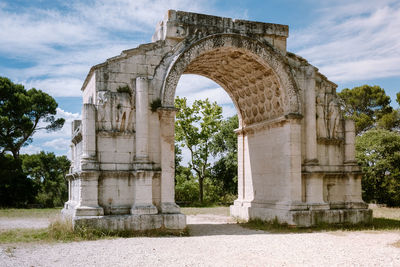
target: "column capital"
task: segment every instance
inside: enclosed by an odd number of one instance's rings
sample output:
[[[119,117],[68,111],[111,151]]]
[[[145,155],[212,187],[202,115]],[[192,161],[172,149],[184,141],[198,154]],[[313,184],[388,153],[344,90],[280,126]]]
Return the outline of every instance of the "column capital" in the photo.
[[[170,118],[175,117],[175,115],[178,110],[177,108],[173,107],[159,107],[158,109],[157,107],[157,111],[159,115],[160,120],[162,118]]]

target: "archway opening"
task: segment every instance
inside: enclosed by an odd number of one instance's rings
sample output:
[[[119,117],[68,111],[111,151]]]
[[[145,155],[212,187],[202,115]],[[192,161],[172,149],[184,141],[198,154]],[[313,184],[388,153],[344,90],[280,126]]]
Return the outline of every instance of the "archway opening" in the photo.
[[[280,78],[264,59],[248,50],[242,48],[222,46],[198,53],[196,57],[191,54],[190,59],[182,69],[178,78],[183,74],[196,74],[210,79],[224,89],[231,99],[237,111],[239,122],[237,132],[238,198],[236,202],[240,202],[240,207],[249,207],[253,203],[262,204],[262,208],[270,204],[289,200],[295,194],[296,199],[301,199],[300,123],[297,119],[293,125],[293,121],[286,116],[289,112],[289,100],[285,89]],[[287,186],[295,181],[295,188]],[[183,64],[178,60],[175,64]],[[185,53],[180,58],[186,58]]]
[[[236,109],[229,95],[218,84],[203,76],[187,74],[181,76],[177,86],[175,105],[178,109],[175,122],[175,200],[179,206],[203,206],[218,205],[229,206],[237,197],[237,138],[234,131],[239,127]]]

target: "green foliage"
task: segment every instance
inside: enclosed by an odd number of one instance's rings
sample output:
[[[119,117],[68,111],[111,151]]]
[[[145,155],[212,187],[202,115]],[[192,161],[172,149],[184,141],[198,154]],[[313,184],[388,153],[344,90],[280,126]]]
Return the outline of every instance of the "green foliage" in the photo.
[[[186,205],[190,203],[194,203],[198,201],[199,197],[199,187],[198,183],[192,173],[190,168],[179,165],[176,165],[176,170],[175,168],[176,173],[175,177],[176,181],[175,192],[175,198],[178,203],[182,205]]]
[[[57,104],[55,100],[49,95],[41,91],[34,88],[27,90],[21,85],[12,83],[8,78],[0,77],[0,153],[4,154],[11,151],[15,159],[19,157],[19,152],[22,146],[27,145],[31,140],[32,135],[37,131],[44,128],[48,131],[54,131],[62,128],[65,121],[64,119],[55,119]],[[45,126],[39,128],[39,122],[42,122]]]
[[[128,85],[124,85],[126,86],[121,86],[117,88],[117,92],[120,93],[129,93],[127,94],[132,95],[132,91],[130,89]]]
[[[42,151],[38,154],[28,155],[21,155],[23,172],[33,181],[37,194],[35,200],[36,203],[42,206],[51,208],[53,207],[62,206],[68,197],[68,190],[65,177],[68,172],[70,166],[70,162],[66,156],[57,156],[53,153],[46,153]]]
[[[20,159],[15,159],[10,155],[6,155],[0,154],[0,207],[25,207],[28,203],[32,203],[33,200],[36,193],[32,180],[28,179],[22,170],[22,164]]]
[[[379,121],[377,123],[378,128],[389,130],[397,128],[400,126],[400,114],[399,110],[392,110],[392,112],[388,113],[383,115]]]
[[[161,107],[161,99],[157,98],[159,99],[154,99],[156,100],[152,101],[150,107],[151,105],[151,110],[152,112],[156,112],[159,107]]]
[[[390,98],[381,87],[377,86],[364,85],[351,89],[345,88],[337,95],[340,97],[345,117],[353,119],[356,125],[356,134],[358,134],[373,127],[384,115],[392,112],[392,108],[390,105]],[[388,118],[386,118],[382,125],[388,125]]]
[[[215,156],[219,155],[220,159],[214,163],[211,172],[211,178],[213,182],[220,191],[219,195],[223,195],[230,194],[234,196],[237,194],[237,183],[238,179],[237,174],[237,138],[236,133],[233,131],[238,128],[238,119],[237,115],[234,116],[222,121],[221,125],[220,130],[215,136],[212,145],[212,154]]]
[[[400,106],[400,93],[399,91],[396,95],[396,101]]]
[[[199,185],[199,202],[203,204],[204,198],[204,181],[210,174],[210,168],[209,157],[211,153],[211,143],[215,135],[218,131],[220,127],[222,116],[222,108],[215,103],[210,103],[208,99],[204,100],[196,100],[191,107],[187,105],[187,99],[177,97],[175,101],[175,106],[178,110],[175,123],[175,139],[181,147],[185,147],[189,149],[191,157],[189,164],[189,166],[196,174],[196,178]]]
[[[382,129],[366,131],[363,135],[356,138],[356,157],[364,173],[362,181],[363,195],[363,199],[368,202],[372,201],[376,201],[379,203],[384,203],[390,206],[400,206],[400,133],[388,131]]]

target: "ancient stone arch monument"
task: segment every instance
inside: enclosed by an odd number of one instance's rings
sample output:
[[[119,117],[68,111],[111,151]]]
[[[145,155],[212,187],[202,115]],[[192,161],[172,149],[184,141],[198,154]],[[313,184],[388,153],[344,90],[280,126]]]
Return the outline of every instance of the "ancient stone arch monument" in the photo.
[[[342,118],[337,101],[336,86],[304,59],[285,50],[289,26],[232,19],[170,10],[157,27],[152,42],[124,52],[119,55],[91,68],[82,88],[83,98],[82,121],[74,121],[72,129],[72,167],[69,176],[69,198],[62,213],[72,215],[75,224],[86,224],[97,228],[142,230],[158,228],[183,229],[187,221],[174,201],[174,100],[177,83],[182,74],[190,73],[205,76],[218,83],[231,97],[239,115],[238,144],[238,198],[231,207],[231,215],[244,219],[257,218],[268,220],[274,219],[294,225],[307,226],[322,222],[331,223],[353,223],[369,221],[373,215],[361,198],[361,172],[355,161],[354,143],[355,135],[353,122]]]

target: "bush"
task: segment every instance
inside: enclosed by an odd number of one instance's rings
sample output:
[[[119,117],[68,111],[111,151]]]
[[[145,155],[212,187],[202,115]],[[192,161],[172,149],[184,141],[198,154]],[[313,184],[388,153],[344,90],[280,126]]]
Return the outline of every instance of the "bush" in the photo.
[[[175,187],[175,196],[176,202],[186,205],[185,204],[193,203],[198,201],[199,192],[199,188],[198,183],[193,180],[183,180],[178,183]]]
[[[362,168],[364,175],[362,180],[363,196],[364,201],[369,202],[374,201],[378,203],[383,203],[389,206],[400,206],[400,133],[380,129],[378,130],[372,130],[368,131],[361,136],[357,137],[356,144],[357,159]]]

